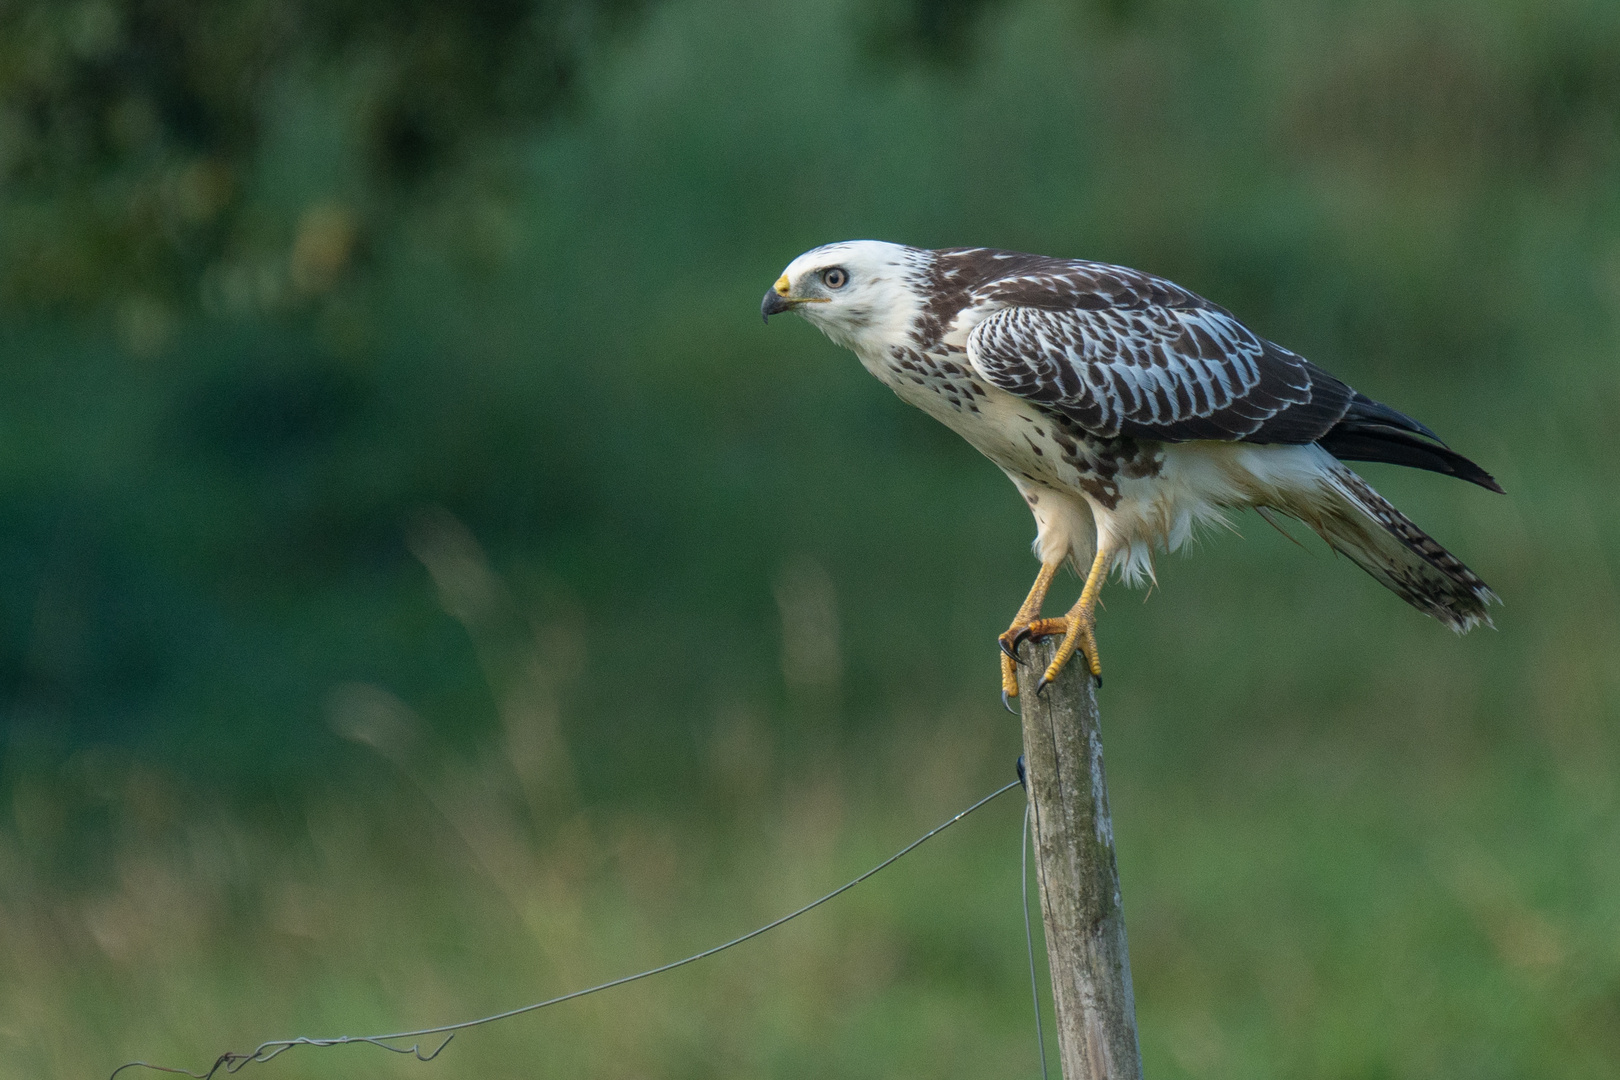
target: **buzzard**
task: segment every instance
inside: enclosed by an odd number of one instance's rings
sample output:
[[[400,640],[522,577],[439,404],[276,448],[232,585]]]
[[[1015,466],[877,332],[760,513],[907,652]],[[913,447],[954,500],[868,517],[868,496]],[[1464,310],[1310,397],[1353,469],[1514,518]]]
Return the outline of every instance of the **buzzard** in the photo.
[[[1152,551],[1180,549],[1202,524],[1222,522],[1224,510],[1252,507],[1274,524],[1278,513],[1301,521],[1408,603],[1461,633],[1489,619],[1486,606],[1497,599],[1484,582],[1344,465],[1344,461],[1392,462],[1454,476],[1500,493],[1496,480],[1417,421],[1350,388],[1309,361],[1255,334],[1228,311],[1167,280],[1125,267],[982,248],[923,249],[866,240],[827,244],[795,258],[764,297],[762,314],[798,311],[906,401],[955,430],[1006,473],[1034,513],[1041,570],[1007,631],[1000,635],[1003,699],[1016,695],[1015,652],[1024,639],[1062,634],[1063,641],[1038,686],[1043,689],[1078,650],[1100,684],[1094,612],[1101,586],[1112,570],[1128,585],[1152,579]],[[1055,573],[1065,562],[1086,573],[1079,600],[1060,620],[1039,617]]]

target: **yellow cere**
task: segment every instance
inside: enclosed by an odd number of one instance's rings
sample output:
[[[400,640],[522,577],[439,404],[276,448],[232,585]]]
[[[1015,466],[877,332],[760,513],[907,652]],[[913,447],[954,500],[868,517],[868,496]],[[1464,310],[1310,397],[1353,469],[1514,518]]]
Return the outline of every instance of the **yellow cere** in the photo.
[[[791,287],[787,274],[783,274],[776,282],[774,286],[775,293],[785,297],[789,294]]]

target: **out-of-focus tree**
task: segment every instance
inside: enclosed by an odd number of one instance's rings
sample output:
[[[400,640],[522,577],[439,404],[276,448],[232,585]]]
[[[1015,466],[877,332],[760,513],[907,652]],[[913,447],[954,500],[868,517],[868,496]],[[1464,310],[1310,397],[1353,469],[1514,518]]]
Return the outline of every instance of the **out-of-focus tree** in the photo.
[[[869,52],[889,62],[919,61],[936,66],[959,66],[973,59],[976,35],[987,30],[991,11],[1005,6],[1004,0],[874,0],[865,7],[865,43]],[[1085,0],[1076,6],[1094,25],[1109,29],[1121,29],[1135,19],[1145,0]]]
[[[920,59],[935,63],[959,63],[970,57],[972,33],[985,10],[995,4],[998,0],[887,0],[872,5],[868,12],[867,43],[872,53],[892,59]]]
[[[371,236],[388,229],[390,219],[466,177],[484,144],[540,125],[566,104],[584,55],[629,19],[636,0],[0,0],[0,302],[14,308],[111,308],[134,340],[160,333],[163,320],[218,293],[281,303],[324,294],[342,285]],[[259,181],[268,155],[286,151],[270,137],[289,101],[311,90],[334,104],[343,189],[289,208],[287,192]]]

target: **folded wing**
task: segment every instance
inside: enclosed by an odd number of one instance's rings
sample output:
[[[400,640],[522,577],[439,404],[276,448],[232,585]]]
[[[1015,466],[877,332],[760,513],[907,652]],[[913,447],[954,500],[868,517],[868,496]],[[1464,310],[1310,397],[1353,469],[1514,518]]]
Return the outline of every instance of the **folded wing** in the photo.
[[[1388,461],[1448,474],[1500,491],[1495,481],[1478,466],[1445,447],[1429,429],[1397,411],[1364,396],[1301,357],[1254,334],[1228,312],[1168,283],[1132,271],[1095,264],[1075,264],[1074,274],[1025,274],[985,290],[984,298],[1014,301],[977,324],[965,343],[970,364],[992,385],[1062,413],[1099,437],[1125,436],[1175,442],[1205,440],[1300,444],[1314,442],[1343,460]]]
[[[1210,440],[1306,443],[1322,438],[1344,415],[1355,392],[1301,358],[1258,337],[1224,311],[1212,308],[1147,306],[1143,307],[1058,310],[1012,306],[988,317],[970,333],[967,344],[969,361],[991,384],[1065,413],[1092,433],[1109,438],[1124,435],[1168,441]]]

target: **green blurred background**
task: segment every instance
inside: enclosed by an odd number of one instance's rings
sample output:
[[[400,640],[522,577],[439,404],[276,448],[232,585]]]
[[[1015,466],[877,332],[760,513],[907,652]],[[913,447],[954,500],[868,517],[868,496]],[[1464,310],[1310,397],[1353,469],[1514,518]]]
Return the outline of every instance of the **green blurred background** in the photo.
[[[1149,1077],[1608,1077],[1620,1072],[1620,364],[1620,7],[1607,0],[879,0],[477,0],[10,0],[0,3],[0,655],[0,1077],[93,1077],[134,1056],[193,1068],[272,1036],[359,1033],[470,1018],[666,960],[766,921],[860,870],[1011,776],[1019,732],[998,704],[995,641],[1034,575],[1029,515],[998,471],[794,319],[760,326],[757,299],[794,254],[829,240],[873,236],[928,246],[978,244],[1118,261],[1174,277],[1369,393],[1421,418],[1502,480],[1508,496],[1375,464],[1364,472],[1502,594],[1496,629],[1457,639],[1309,540],[1303,552],[1251,516],[1161,566],[1153,595],[1105,592],[1103,713],[1145,1063]],[[294,1052],[265,1076],[940,1077],[1035,1074],[1017,879],[1019,805],[1011,795],[834,906],[705,966],[461,1037],[431,1066],[357,1048]]]

